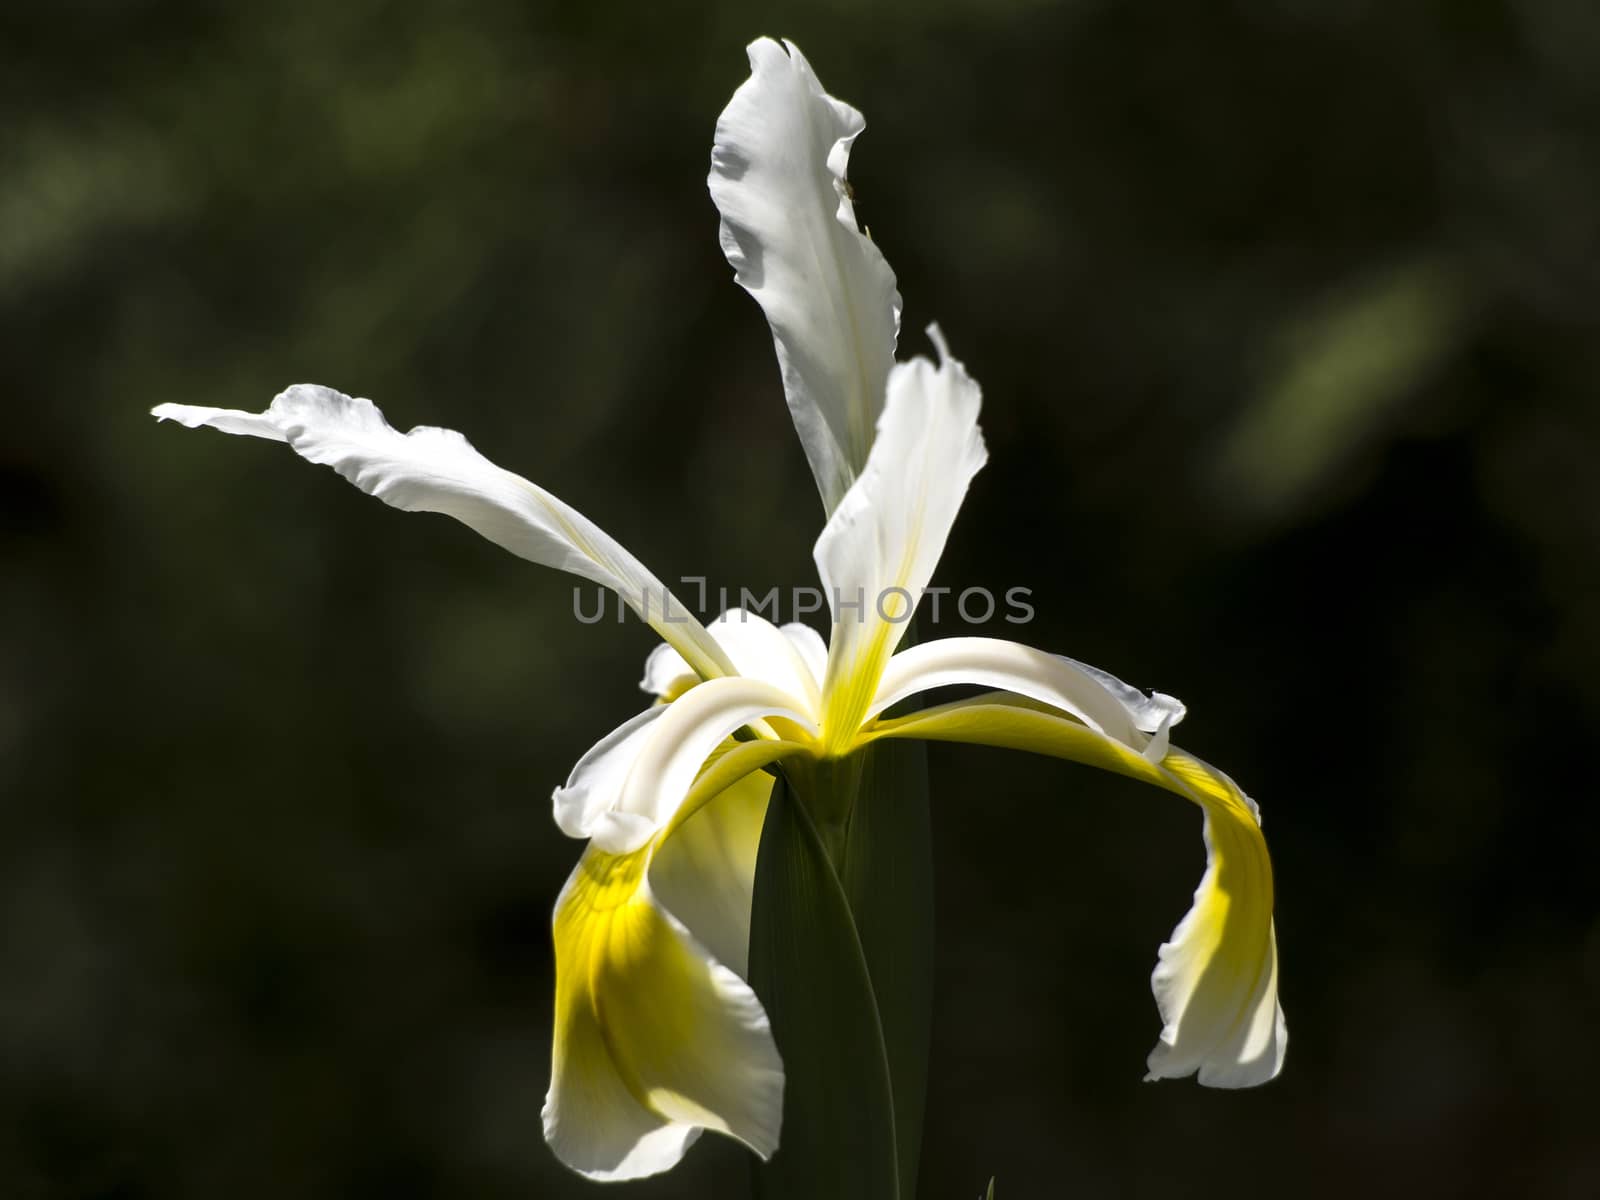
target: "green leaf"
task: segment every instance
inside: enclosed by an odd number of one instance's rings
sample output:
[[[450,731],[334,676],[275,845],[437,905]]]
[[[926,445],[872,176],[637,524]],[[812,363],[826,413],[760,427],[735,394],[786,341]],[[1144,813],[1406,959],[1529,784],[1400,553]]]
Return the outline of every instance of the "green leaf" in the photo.
[[[786,1081],[781,1146],[770,1162],[754,1166],[754,1192],[762,1200],[900,1200],[894,1109],[886,1050],[871,979],[847,898],[817,829],[786,778],[780,775],[773,787],[757,860],[750,946],[750,982],[766,1008],[785,1067]]]
[[[926,751],[922,742],[884,740],[863,753],[858,788],[846,830],[839,874],[856,923],[873,987],[884,1037],[893,1091],[901,1196],[915,1197],[926,1094],[931,1026],[935,940],[931,829]]]

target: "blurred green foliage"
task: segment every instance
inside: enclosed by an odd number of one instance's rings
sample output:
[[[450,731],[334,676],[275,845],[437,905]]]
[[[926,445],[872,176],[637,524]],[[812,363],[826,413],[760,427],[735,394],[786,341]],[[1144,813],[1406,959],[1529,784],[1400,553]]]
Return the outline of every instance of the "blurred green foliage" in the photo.
[[[734,587],[805,584],[819,516],[758,310],[729,280],[703,184],[713,122],[759,32],[797,39],[829,87],[869,116],[851,168],[861,211],[901,276],[909,354],[936,317],[984,387],[992,466],[977,482],[937,582],[1035,589],[1029,639],[1185,698],[1184,744],[1229,769],[1262,803],[1279,873],[1283,992],[1294,1040],[1284,1078],[1253,1094],[1139,1082],[1158,1025],[1146,977],[1202,868],[1197,815],[1121,781],[1000,753],[933,748],[940,959],[923,1194],[970,1194],[996,1165],[1022,1195],[1592,1195],[1600,1192],[1596,810],[1590,748],[1600,711],[1600,13],[1584,0],[1232,0],[1221,5],[949,0],[875,5],[222,4],[21,0],[0,10],[0,387],[0,787],[7,800],[0,1011],[0,1194],[19,1197],[584,1196],[539,1137],[550,1024],[549,908],[578,851],[550,825],[546,796],[589,742],[635,710],[644,630],[574,623],[569,582],[501,555],[444,520],[395,514],[277,448],[154,426],[146,410],[164,400],[259,408],[286,383],[311,379],[377,398],[397,425],[444,423],[593,516],[659,571]],[[634,1196],[737,1195],[741,1152],[708,1137],[679,1171]]]

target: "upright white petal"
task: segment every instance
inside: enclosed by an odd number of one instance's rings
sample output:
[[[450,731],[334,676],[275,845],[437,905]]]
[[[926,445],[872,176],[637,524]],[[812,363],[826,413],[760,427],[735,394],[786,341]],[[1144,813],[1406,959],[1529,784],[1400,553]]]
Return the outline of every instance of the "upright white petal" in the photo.
[[[738,676],[768,682],[801,702],[807,716],[816,721],[820,714],[820,663],[825,662],[826,650],[817,634],[806,626],[793,624],[778,628],[756,613],[737,607],[721,614],[706,626],[707,633],[717,642]],[[641,689],[663,699],[674,699],[698,680],[681,655],[667,645],[656,646],[647,657]]]
[[[791,622],[782,626],[781,630],[795,646],[812,677],[819,692],[825,679],[828,647],[816,630],[801,622]]]
[[[740,677],[762,680],[783,691],[800,702],[806,715],[814,721],[820,717],[820,687],[806,657],[808,649],[794,635],[773,625],[758,614],[739,608],[724,612],[707,626],[708,631],[723,649]]]
[[[721,215],[721,244],[738,280],[760,303],[772,329],[788,404],[827,511],[832,512],[865,465],[892,364],[901,307],[893,273],[876,245],[859,230],[845,177],[850,148],[865,126],[860,112],[826,94],[799,49],[764,37],[747,47],[753,74],[736,92],[717,122],[708,185]]]
[[[923,357],[895,366],[890,378],[888,399],[866,468],[830,518],[815,547],[814,557],[834,618],[824,692],[829,738],[848,739],[866,713],[885,663],[900,640],[941,555],[970,482],[988,458],[978,423],[982,392],[959,361],[950,356],[936,328],[929,328],[942,360],[937,367]]]
[[[351,483],[395,508],[447,514],[518,557],[575,574],[612,589],[707,677],[728,672],[729,666],[720,649],[682,604],[630,553],[580,513],[536,485],[491,463],[454,430],[421,426],[404,435],[393,429],[373,402],[314,385],[295,385],[279,395],[261,414],[166,403],[151,410],[160,419],[286,442],[306,460],[331,467]]]

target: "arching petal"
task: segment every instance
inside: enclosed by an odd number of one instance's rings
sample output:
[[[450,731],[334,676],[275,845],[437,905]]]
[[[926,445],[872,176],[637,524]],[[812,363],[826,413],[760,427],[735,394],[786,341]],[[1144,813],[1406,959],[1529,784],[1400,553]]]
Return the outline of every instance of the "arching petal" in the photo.
[[[924,358],[896,365],[890,379],[888,399],[866,468],[829,520],[816,545],[815,559],[833,616],[824,694],[829,734],[847,740],[866,713],[881,674],[934,571],[971,480],[988,457],[977,422],[982,393],[960,362],[950,357],[936,329],[929,330],[942,359],[937,367]]]
[[[650,884],[657,898],[717,959],[743,978],[747,972],[751,908],[756,858],[774,776],[756,769],[725,789],[675,826],[661,841],[649,869]]]
[[[545,1134],[563,1162],[597,1181],[635,1178],[671,1168],[705,1127],[735,1136],[764,1157],[776,1148],[782,1109],[783,1069],[758,1000],[742,981],[747,959],[755,861],[772,781],[760,768],[805,748],[765,740],[721,743],[701,770],[677,814],[648,844],[627,855],[610,855],[592,843],[557,903],[554,925],[557,968],[557,999],[551,1087],[545,1108]]]
[[[1273,875],[1255,804],[1223,773],[1174,747],[1157,764],[1133,748],[1070,717],[1025,700],[991,694],[876,723],[864,738],[906,737],[965,742],[1038,752],[1106,769],[1153,784],[1192,801],[1203,810],[1207,866],[1190,911],[1161,949],[1151,982],[1164,1027],[1148,1061],[1149,1079],[1197,1075],[1206,1086],[1241,1087],[1267,1082],[1280,1072],[1287,1044],[1287,1030],[1278,997]]]
[[[1175,749],[1161,765],[1203,799],[1207,867],[1189,912],[1161,949],[1151,984],[1165,1025],[1148,1061],[1148,1079],[1177,1078],[1197,1072],[1202,1085],[1235,1088],[1267,1082],[1281,1071],[1289,1037],[1277,993],[1278,975],[1271,866],[1260,831],[1257,807],[1225,774]]]
[[[652,706],[606,735],[579,760],[565,785],[554,790],[552,799],[556,822],[568,836],[590,838],[607,853],[620,856],[641,848],[674,820],[686,820],[698,805],[745,775],[791,755],[811,752],[817,725],[803,711],[803,702],[763,681],[727,676],[701,683],[667,704]],[[745,725],[759,734],[749,745],[727,740]],[[784,740],[772,735],[768,719],[802,740]]]
[[[1181,722],[1186,714],[1186,706],[1174,696],[1155,691],[1148,695],[1107,672],[1084,663],[1061,656],[1063,661],[1097,681],[1120,701],[1139,730],[1152,734],[1175,726]]]
[[[260,414],[176,404],[160,404],[151,411],[160,419],[286,442],[306,460],[331,467],[351,483],[395,508],[447,514],[518,557],[575,574],[612,589],[705,677],[729,673],[729,663],[692,614],[631,554],[580,513],[532,483],[491,463],[454,430],[421,426],[404,435],[391,428],[373,402],[314,385],[295,385],[276,397],[269,408]]]
[[[553,925],[557,974],[551,1085],[544,1109],[545,1137],[563,1163],[593,1179],[635,1179],[671,1168],[702,1128],[726,1133],[766,1158],[777,1148],[782,1114],[783,1070],[766,1015],[750,987],[716,958],[656,898],[648,878],[650,847],[616,857],[591,844],[557,902]]]
[[[578,839],[603,838],[610,845],[640,845],[656,832],[655,823],[641,815],[623,812],[620,805],[624,784],[656,722],[666,713],[666,707],[652,706],[606,735],[578,760],[565,785],[554,790],[552,797],[555,822],[565,835]]]
[[[816,737],[817,727],[803,712],[803,702],[763,681],[727,676],[705,682],[673,701],[645,739],[628,775],[617,804],[620,811],[645,817],[653,829],[659,829],[678,815],[713,751],[739,728],[764,718],[782,718],[806,737]],[[638,843],[615,842],[604,847],[618,854],[634,848]],[[792,743],[774,741],[775,755],[793,749]]]
[[[893,273],[876,245],[859,230],[845,177],[850,148],[865,125],[859,112],[825,93],[799,49],[764,37],[747,47],[753,74],[735,93],[717,122],[708,186],[721,216],[721,244],[739,282],[761,305],[772,329],[788,404],[827,511],[832,512],[865,465],[884,397],[898,331],[900,304]]]
[[[966,637],[935,640],[912,647],[889,660],[867,714],[882,712],[911,695],[939,687],[968,684],[1012,692],[1068,712],[1097,731],[1158,761],[1167,748],[1167,732],[1185,713],[1183,704],[1158,692],[1150,697],[1101,670],[1018,643],[992,638]]]

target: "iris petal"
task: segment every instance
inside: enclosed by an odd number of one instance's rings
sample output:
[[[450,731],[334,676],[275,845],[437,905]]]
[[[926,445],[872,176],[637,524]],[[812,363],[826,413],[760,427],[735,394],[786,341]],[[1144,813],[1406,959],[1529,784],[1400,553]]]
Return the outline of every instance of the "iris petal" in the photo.
[[[671,1168],[703,1128],[733,1136],[765,1158],[777,1148],[782,1110],[783,1068],[766,1015],[749,985],[719,960],[656,897],[649,878],[650,848],[612,856],[591,844],[558,900],[553,924],[557,977],[551,1086],[544,1110],[545,1135],[559,1159],[595,1180],[636,1178]]]
[[[578,575],[612,589],[705,677],[729,673],[732,669],[715,642],[667,588],[629,552],[581,513],[532,483],[491,463],[457,431],[421,426],[403,435],[391,427],[371,400],[353,398],[321,385],[294,385],[276,397],[268,409],[260,414],[168,403],[151,410],[160,419],[285,442],[306,460],[331,467],[351,483],[397,509],[447,514],[518,557]]]
[[[1147,730],[1161,735],[1184,712],[1181,703],[1158,694],[1152,699],[1103,671],[1015,642],[990,638],[967,637],[934,640],[911,648],[893,658],[885,670],[869,712],[878,713],[911,696],[934,688],[966,684],[1002,689],[1063,710],[1121,744],[1144,752],[1152,745]]]
[[[936,330],[930,330],[942,356],[938,367],[922,357],[894,367],[890,380],[888,398],[865,470],[831,516],[813,551],[833,617],[824,690],[830,752],[843,752],[872,701],[881,674],[931,578],[973,476],[987,459],[977,422],[982,393],[960,362],[949,356]]]
[[[997,693],[932,708],[902,718],[876,722],[864,736],[867,741],[886,736],[964,742],[1031,751],[1094,766],[1148,782],[1190,800],[1202,809],[1207,865],[1191,910],[1160,950],[1152,985],[1164,1028],[1148,1061],[1149,1079],[1197,1075],[1206,1086],[1241,1087],[1267,1082],[1281,1070],[1287,1043],[1286,1023],[1278,1000],[1273,875],[1256,805],[1224,773],[1173,747],[1157,764],[1138,750],[1038,701]]]
[[[742,608],[729,609],[707,625],[707,633],[714,639],[740,677],[761,680],[788,693],[814,721],[820,716],[821,666],[827,654],[819,636],[807,626],[794,624],[776,627],[759,614]],[[674,699],[700,680],[680,653],[665,644],[656,646],[647,657],[641,689],[663,699]]]
[[[850,149],[865,126],[860,112],[826,94],[798,47],[761,38],[748,46],[752,76],[737,90],[717,122],[708,186],[721,216],[721,244],[738,282],[761,304],[771,326],[789,408],[827,511],[832,512],[866,463],[876,421],[882,409],[898,331],[900,302],[893,273],[878,248],[858,227],[845,176]]]

